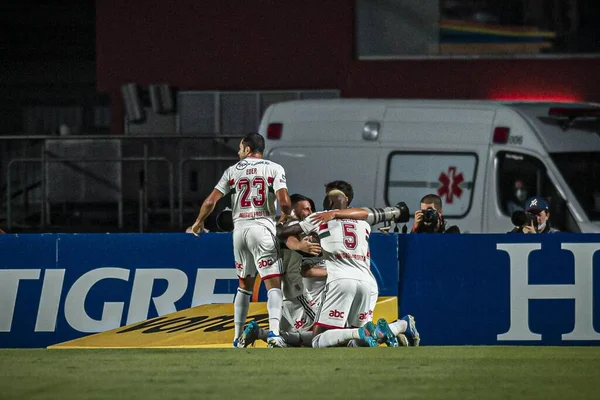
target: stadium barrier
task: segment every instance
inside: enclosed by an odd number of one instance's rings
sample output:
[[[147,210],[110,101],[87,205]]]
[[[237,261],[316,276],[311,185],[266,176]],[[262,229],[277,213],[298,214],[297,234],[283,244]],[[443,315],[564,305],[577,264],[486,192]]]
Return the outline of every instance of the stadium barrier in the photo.
[[[558,234],[544,235],[404,235],[373,233],[371,240],[372,267],[380,288],[380,296],[399,296],[400,314],[414,314],[425,345],[484,345],[507,344],[558,345],[600,344],[600,235]],[[203,304],[232,302],[237,285],[232,252],[231,233],[211,233],[199,237],[183,234],[72,234],[0,235],[0,347],[43,347],[131,324]],[[263,301],[267,298],[262,288],[256,300]]]
[[[535,345],[600,345],[600,235],[559,233],[542,235],[496,234],[446,235],[402,235],[399,239],[401,285],[399,299],[400,314],[410,313],[416,316],[423,345],[500,345],[504,344]]]
[[[232,235],[228,233],[210,233],[198,237],[188,234],[78,234],[0,235],[0,347],[44,347],[78,338],[90,333],[102,332],[203,304],[218,303],[232,303],[238,285],[232,250]],[[397,296],[398,282],[398,241],[396,236],[375,234],[372,239],[371,250],[374,272],[379,283],[381,296]],[[266,293],[262,286],[254,300],[266,301]]]

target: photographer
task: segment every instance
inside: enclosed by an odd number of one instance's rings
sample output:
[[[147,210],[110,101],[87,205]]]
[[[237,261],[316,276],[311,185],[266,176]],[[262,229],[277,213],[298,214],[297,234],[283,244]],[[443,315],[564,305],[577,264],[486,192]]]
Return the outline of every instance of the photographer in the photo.
[[[460,229],[455,225],[448,227],[446,222],[443,217],[442,204],[441,198],[434,194],[428,194],[421,199],[420,204],[420,209],[416,211],[414,217],[415,221],[411,231],[411,233],[460,233]]]
[[[525,211],[516,211],[511,215],[511,220],[515,228],[508,233],[523,233],[527,234],[544,233],[555,233],[560,231],[551,227],[549,217],[550,219],[549,206],[545,199],[541,197],[534,197],[527,200]]]

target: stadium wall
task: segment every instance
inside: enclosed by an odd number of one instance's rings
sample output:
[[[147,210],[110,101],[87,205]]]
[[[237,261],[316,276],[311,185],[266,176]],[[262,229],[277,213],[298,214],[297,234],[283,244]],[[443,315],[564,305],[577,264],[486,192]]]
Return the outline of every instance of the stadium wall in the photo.
[[[488,345],[507,344],[562,345],[600,344],[600,235],[559,234],[538,236],[506,235],[402,235],[373,233],[371,241],[372,266],[383,296],[399,296],[400,314],[414,314],[425,345]],[[215,233],[196,237],[184,234],[80,234],[0,235],[0,347],[43,347],[202,304],[232,302],[237,285],[232,252],[231,234]],[[256,300],[265,301],[264,289],[259,291]]]

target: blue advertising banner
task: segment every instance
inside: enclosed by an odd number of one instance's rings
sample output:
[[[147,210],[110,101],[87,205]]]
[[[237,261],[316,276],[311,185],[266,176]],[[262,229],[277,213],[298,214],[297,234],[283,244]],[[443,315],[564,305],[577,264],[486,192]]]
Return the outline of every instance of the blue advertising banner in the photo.
[[[197,237],[187,234],[74,234],[0,235],[0,347],[43,347],[98,332],[115,328],[202,304],[232,302],[238,285],[232,250],[232,235],[228,233],[210,233]],[[373,233],[371,241],[371,255],[373,270],[380,286],[380,296],[396,296],[398,288],[398,236]],[[258,300],[266,301],[264,289],[259,292]]]
[[[401,282],[400,289],[400,314],[414,314],[424,345],[490,345],[513,344],[546,345],[600,345],[600,235],[559,233],[542,235],[400,235],[399,242]]]

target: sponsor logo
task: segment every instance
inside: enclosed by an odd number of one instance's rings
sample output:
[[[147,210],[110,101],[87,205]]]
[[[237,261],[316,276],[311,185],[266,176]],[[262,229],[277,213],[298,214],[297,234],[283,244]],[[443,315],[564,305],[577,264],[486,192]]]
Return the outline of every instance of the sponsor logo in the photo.
[[[371,310],[367,311],[369,312],[361,313],[359,315],[359,320],[362,321],[369,319],[373,315],[373,311]]]
[[[226,315],[210,316],[206,315],[192,316],[180,316],[174,317],[159,317],[141,322],[132,326],[118,330],[115,334],[123,334],[133,332],[138,332],[144,334],[169,333],[182,332],[222,332],[234,329],[233,315]],[[268,327],[268,314],[256,314],[247,316],[251,320],[256,320],[259,325],[264,328]]]
[[[65,269],[8,269],[0,270],[0,292],[2,299],[0,303],[0,332],[11,332],[14,320],[24,325],[24,314],[15,312],[17,304],[22,305],[23,301],[17,301],[18,297],[27,297],[27,304],[39,304],[37,313],[27,313],[36,332],[55,332],[60,317],[60,325],[64,324],[63,320],[74,330],[82,332],[95,333],[117,328],[124,324],[133,324],[147,319],[152,305],[158,316],[172,313],[179,310],[203,304],[220,303],[232,303],[234,298],[234,293],[215,293],[215,286],[218,280],[237,280],[236,270],[231,268],[197,269],[195,280],[180,269],[159,268],[145,269],[99,268],[88,271],[82,275],[69,287],[65,281]],[[32,290],[32,281],[41,281],[41,291]],[[185,305],[180,302],[187,292],[188,296]],[[156,293],[155,284],[158,280],[161,290]],[[14,318],[15,314],[19,315],[18,319]]]
[[[345,312],[342,312],[336,309],[329,311],[329,317],[332,318],[336,318],[343,319],[344,317]]]
[[[235,265],[236,269],[241,271],[242,269],[243,271],[243,264],[236,262],[235,261]]]
[[[258,262],[258,268],[265,268],[273,265],[274,264],[274,260],[272,259],[263,259]]]
[[[302,318],[302,319],[295,321],[294,325],[295,329],[299,329],[303,327],[306,323],[307,322],[306,319]]]
[[[593,300],[593,261],[595,253],[600,250],[600,243],[561,243],[561,249],[572,253],[574,264],[563,266],[574,270],[574,283],[540,284],[529,284],[529,258],[531,252],[541,250],[541,243],[503,243],[496,246],[497,250],[508,253],[510,261],[510,326],[507,332],[497,335],[497,341],[542,341],[541,335],[531,331],[529,324],[529,300],[574,299],[575,323],[572,331],[562,335],[562,340],[566,341],[585,340],[600,340],[600,333],[594,329],[593,320],[594,313]]]
[[[236,165],[236,169],[238,170],[242,170],[246,168],[248,166],[248,162],[245,160],[240,160]]]

